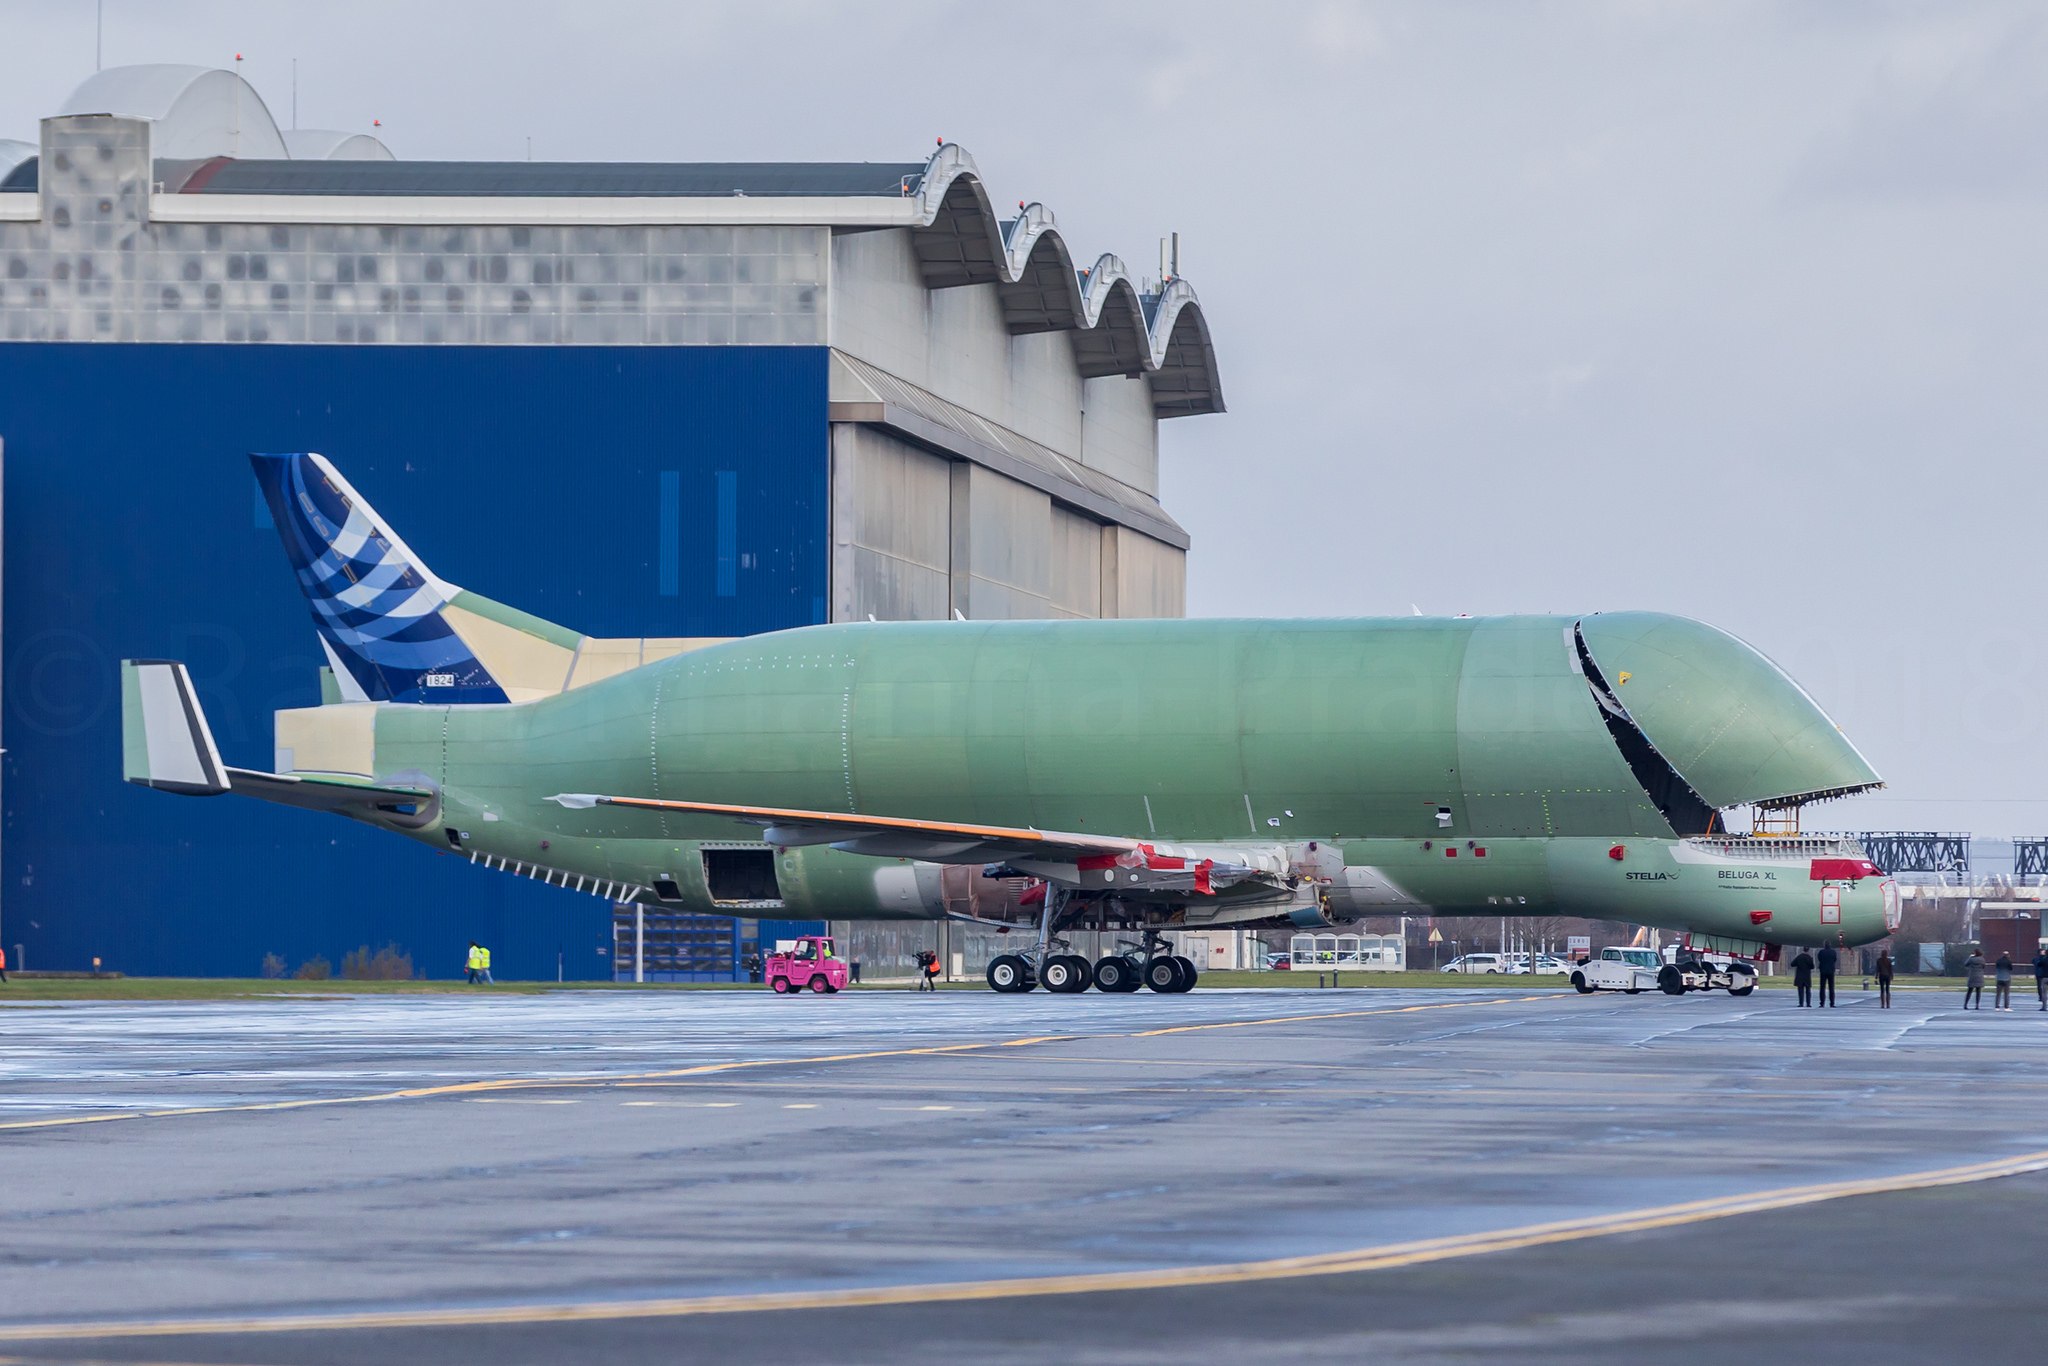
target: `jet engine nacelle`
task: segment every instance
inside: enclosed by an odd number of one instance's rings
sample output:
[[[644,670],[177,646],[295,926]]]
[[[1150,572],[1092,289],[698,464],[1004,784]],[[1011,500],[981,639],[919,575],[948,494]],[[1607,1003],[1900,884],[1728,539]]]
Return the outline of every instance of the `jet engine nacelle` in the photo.
[[[1324,889],[1324,899],[1332,913],[1347,921],[1373,915],[1401,915],[1422,912],[1427,910],[1377,869],[1367,866],[1348,866],[1340,869]]]
[[[949,903],[942,880],[945,870],[940,865],[906,858],[879,859],[818,846],[783,849],[775,859],[775,872],[783,907],[781,914],[790,919],[860,919],[933,920],[945,918]]]

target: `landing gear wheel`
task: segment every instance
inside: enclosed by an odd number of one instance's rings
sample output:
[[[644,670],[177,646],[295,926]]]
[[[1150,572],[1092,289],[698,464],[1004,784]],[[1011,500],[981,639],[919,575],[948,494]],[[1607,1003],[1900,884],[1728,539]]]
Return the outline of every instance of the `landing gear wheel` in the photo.
[[[1183,985],[1178,989],[1182,992],[1191,991],[1196,984],[1199,975],[1195,964],[1187,957],[1180,955],[1173,955],[1174,961],[1181,966],[1183,977]]]
[[[1119,955],[1113,955],[1099,959],[1094,968],[1094,981],[1099,991],[1112,994],[1136,991],[1140,984],[1140,977],[1135,965],[1128,959]]]
[[[1017,994],[1030,991],[1036,984],[1029,963],[1019,954],[1002,954],[993,959],[988,965],[986,975],[988,984],[992,990],[1004,994]]]
[[[1593,994],[1596,988],[1589,984],[1584,974],[1575,972],[1572,976],[1571,983],[1575,990],[1581,994]]]
[[[1064,994],[1083,992],[1092,981],[1092,970],[1086,960],[1072,955],[1056,955],[1047,960],[1042,975],[1043,983],[1049,992]]]
[[[809,985],[811,992],[815,994],[824,994],[832,990],[831,986],[825,976],[821,974],[812,978]]]
[[[791,983],[785,978],[777,977],[771,981],[772,990],[778,994],[790,994],[793,989]]]
[[[1179,962],[1171,956],[1159,956],[1148,960],[1143,971],[1144,984],[1155,992],[1165,994],[1177,993],[1186,990],[1190,983]]]
[[[1660,969],[1658,976],[1659,989],[1667,995],[1682,996],[1686,989],[1683,975],[1677,965],[1667,964]]]

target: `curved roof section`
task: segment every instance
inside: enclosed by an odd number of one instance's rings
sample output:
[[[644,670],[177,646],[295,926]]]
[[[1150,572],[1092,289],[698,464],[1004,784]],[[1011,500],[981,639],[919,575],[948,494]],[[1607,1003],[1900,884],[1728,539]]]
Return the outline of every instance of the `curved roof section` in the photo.
[[[1695,620],[1647,611],[1590,614],[1578,623],[1582,639],[1616,699],[1639,730],[1700,798],[1713,807],[1824,799],[1882,786],[1882,779],[1816,702],[1774,662],[1740,638]]]
[[[395,159],[392,152],[380,139],[367,134],[325,129],[292,129],[282,134],[288,157],[298,160],[352,160],[391,161]]]
[[[187,193],[352,196],[392,196],[580,198],[759,197],[902,198],[904,179],[922,170],[917,164],[849,163],[468,162],[407,160],[242,160],[228,161],[202,183],[187,186]]]
[[[39,150],[36,145],[11,139],[0,139],[0,189],[8,188],[8,179],[20,165],[38,158]]]
[[[1120,375],[1151,378],[1155,416],[1166,417],[1225,411],[1217,361],[1198,297],[1183,279],[1164,281],[1156,294],[1144,295],[1119,258],[1108,254],[1078,272],[1050,211],[1039,204],[1023,204],[1013,219],[998,218],[972,157],[956,144],[942,144],[917,175],[902,182],[919,197],[921,221],[912,235],[925,286],[936,289],[976,284],[996,284],[1009,331],[1015,335],[1057,330],[1072,331],[1077,363],[1085,377]]]
[[[96,73],[76,88],[58,111],[58,115],[105,114],[144,118],[153,122],[152,147],[154,157],[170,160],[198,160],[217,156],[283,158],[290,155],[278,127],[260,96],[235,72],[194,66],[162,64],[109,68]]]

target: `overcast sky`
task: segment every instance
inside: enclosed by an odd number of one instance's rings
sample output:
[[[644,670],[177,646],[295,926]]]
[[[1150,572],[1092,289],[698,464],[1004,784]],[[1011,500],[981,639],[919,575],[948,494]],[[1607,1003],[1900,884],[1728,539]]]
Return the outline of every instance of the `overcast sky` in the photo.
[[[2048,26],[2041,4],[1592,0],[1581,3],[797,3],[105,1],[105,63],[233,61],[288,122],[296,56],[301,125],[379,130],[400,157],[520,158],[603,159],[919,159],[941,135],[973,151],[998,203],[1043,199],[1082,260],[1109,249],[1147,273],[1172,229],[1217,338],[1229,414],[1169,422],[1162,437],[1166,505],[1190,529],[1193,614],[1338,615],[1655,608],[1699,616],[1741,634],[1785,665],[1832,713],[1891,783],[1888,792],[1811,812],[1809,825],[2048,834],[2048,586],[2039,529],[2048,501],[2041,451],[2048,410]],[[27,137],[94,64],[93,0],[0,1],[0,137]]]

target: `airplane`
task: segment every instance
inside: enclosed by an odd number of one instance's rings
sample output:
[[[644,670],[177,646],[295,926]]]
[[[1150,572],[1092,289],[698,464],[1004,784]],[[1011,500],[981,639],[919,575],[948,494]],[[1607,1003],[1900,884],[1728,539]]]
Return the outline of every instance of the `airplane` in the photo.
[[[770,898],[797,919],[948,919],[942,864],[1028,879],[1036,943],[989,964],[996,991],[1187,991],[1196,969],[1169,950],[1168,934],[1215,927],[1330,926],[1374,914],[1567,915],[1632,921],[1682,933],[1694,949],[1760,958],[1787,944],[1870,942],[1898,927],[1899,893],[1853,838],[1728,832],[1728,812],[1751,806],[1794,832],[1801,806],[1882,786],[1866,759],[1800,686],[1749,644],[1696,620],[1649,612],[1446,618],[947,621],[823,624],[728,640],[593,639],[440,580],[324,456],[294,452],[250,457],[325,651],[321,705],[277,711],[275,772],[224,764],[185,666],[172,660],[123,663],[124,777],[175,794],[245,796],[344,816],[507,871],[618,901],[732,915],[735,901]],[[1060,938],[1086,927],[1137,933],[1134,949],[1089,963]]]

